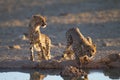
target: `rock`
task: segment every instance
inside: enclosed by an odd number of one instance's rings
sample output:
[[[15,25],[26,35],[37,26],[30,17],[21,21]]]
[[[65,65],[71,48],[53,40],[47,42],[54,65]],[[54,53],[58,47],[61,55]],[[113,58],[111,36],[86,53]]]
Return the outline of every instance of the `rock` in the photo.
[[[110,67],[119,68],[120,66],[120,54],[116,53],[114,54],[110,54],[100,60],[100,64],[101,63],[99,66],[101,67],[103,65],[107,66],[107,68],[112,68]],[[98,65],[98,62],[97,63]]]
[[[108,42],[104,41],[102,44],[102,46],[107,47],[112,45]]]
[[[60,43],[58,43],[58,46],[61,47],[63,45]]]
[[[18,35],[20,36],[16,39],[19,40],[27,40],[27,39],[26,35]]]
[[[22,48],[18,45],[11,45],[13,46],[8,46],[8,49],[20,49]]]
[[[120,68],[120,54],[115,53],[117,54],[112,54],[108,55],[109,60],[110,60],[108,64],[107,64],[109,67]]]
[[[117,54],[112,54],[108,55],[108,58],[111,59],[109,60],[113,62],[114,61],[118,61],[116,60],[120,59],[120,54],[115,53]]]
[[[71,66],[66,66],[68,67],[65,67],[63,71],[59,74],[61,74],[61,76],[65,76],[76,77],[74,76],[78,77],[76,76],[82,76],[87,75],[84,71],[80,70],[75,67]]]

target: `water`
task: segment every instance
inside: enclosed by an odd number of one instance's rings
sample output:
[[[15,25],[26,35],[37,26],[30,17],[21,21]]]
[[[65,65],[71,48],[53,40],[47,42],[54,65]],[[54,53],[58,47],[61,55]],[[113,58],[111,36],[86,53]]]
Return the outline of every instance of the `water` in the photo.
[[[84,80],[82,79],[83,77],[78,78],[74,77],[62,77],[59,75],[60,71],[50,70],[51,71],[45,70],[47,71],[41,70],[0,70],[0,80]],[[85,71],[88,73],[88,80],[120,80],[120,69],[109,69],[107,70],[89,70]]]

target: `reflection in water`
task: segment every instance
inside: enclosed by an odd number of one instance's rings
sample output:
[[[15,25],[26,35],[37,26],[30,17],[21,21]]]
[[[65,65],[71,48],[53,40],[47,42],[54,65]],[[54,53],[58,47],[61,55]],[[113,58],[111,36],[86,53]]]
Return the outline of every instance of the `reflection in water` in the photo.
[[[103,72],[105,76],[109,76],[109,78],[114,79],[119,79],[120,77],[120,69],[105,69]]]
[[[53,75],[55,76],[51,75],[46,75],[48,76],[43,79],[46,80],[63,80],[63,78],[62,77],[58,75]]]
[[[104,70],[100,70],[99,72],[95,70],[96,71],[92,70],[94,71],[90,71],[88,78],[90,78],[87,80],[92,80],[96,78],[98,79],[96,80],[102,80],[100,79],[109,80],[115,80],[113,79],[118,80],[120,80],[120,69],[106,69]]]
[[[62,76],[63,80],[89,80],[87,75],[85,76],[83,77],[85,78],[79,77],[63,77]]]
[[[30,74],[30,80],[42,80],[47,76],[45,75],[44,75],[38,72],[34,72]]]
[[[50,76],[52,77],[49,76],[48,78],[48,76],[43,74],[39,72],[34,72],[30,74],[30,80],[48,80],[49,78],[49,80],[53,79],[54,80],[53,78],[55,78],[55,77]],[[60,79],[60,76],[56,76],[56,78],[57,80],[88,80],[88,76],[86,74],[82,79],[81,75],[80,77],[63,77],[62,75]]]
[[[95,79],[100,80],[113,80],[111,79],[119,80],[120,78],[120,69],[104,69],[106,70],[101,71],[103,70],[95,70],[85,71],[89,74],[83,77],[79,76],[81,77],[62,77],[59,75],[60,71],[56,72],[54,71],[56,70],[48,71],[50,70],[44,71],[45,70],[41,71],[35,70],[31,71],[27,70],[29,71],[21,71],[19,72],[15,71],[11,70],[13,71],[0,70],[0,80],[97,80]]]
[[[30,75],[28,73],[16,72],[1,72],[0,70],[0,80],[29,80]]]
[[[81,73],[80,71],[81,75],[79,76],[72,77],[60,76],[64,79],[62,80],[88,80],[88,71],[83,71],[83,69]],[[73,72],[74,72],[74,71],[73,70]]]
[[[57,80],[91,80],[98,78],[99,75],[99,79],[109,80],[112,79],[120,79],[120,69],[106,69],[104,70],[99,72],[99,70],[95,70],[94,72],[94,70],[90,71],[86,70],[86,72],[89,74],[84,76],[80,77],[82,76],[76,77],[65,77],[61,76],[63,78],[61,79],[60,78],[60,76],[57,76],[56,77]],[[50,79],[47,77],[47,73],[46,75],[42,73],[38,72],[34,71],[36,72],[30,73],[30,80],[44,80],[46,77],[46,80]],[[50,74],[54,75],[57,73],[53,72],[55,73],[50,72],[49,74],[52,73]],[[51,76],[50,80],[52,78]],[[91,74],[94,73],[96,74]]]

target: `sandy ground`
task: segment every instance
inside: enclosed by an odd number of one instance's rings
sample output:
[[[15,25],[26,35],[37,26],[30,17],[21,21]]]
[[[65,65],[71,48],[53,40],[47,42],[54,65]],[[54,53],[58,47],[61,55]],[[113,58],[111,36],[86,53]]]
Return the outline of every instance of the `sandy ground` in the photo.
[[[24,36],[25,33],[27,33],[28,25],[31,16],[35,14],[41,14],[47,17],[47,26],[45,29],[41,29],[42,33],[46,34],[51,38],[52,42],[52,47],[51,52],[52,56],[62,55],[66,44],[65,33],[69,28],[74,27],[78,27],[85,36],[90,36],[96,44],[97,45],[97,49],[96,60],[101,59],[101,57],[104,57],[109,54],[120,53],[120,0],[0,0],[0,61],[9,60],[25,60],[29,59],[29,45],[28,40]]]

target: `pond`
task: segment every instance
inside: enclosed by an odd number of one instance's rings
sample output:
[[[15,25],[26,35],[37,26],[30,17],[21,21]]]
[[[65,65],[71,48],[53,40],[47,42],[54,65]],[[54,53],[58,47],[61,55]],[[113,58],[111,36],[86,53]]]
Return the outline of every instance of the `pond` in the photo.
[[[62,77],[59,75],[60,71],[61,70],[9,70],[1,69],[0,72],[0,80],[84,80],[83,77],[77,78],[79,77],[75,78],[77,77]],[[104,70],[85,70],[88,74],[88,80],[120,80],[120,69],[108,69]]]

